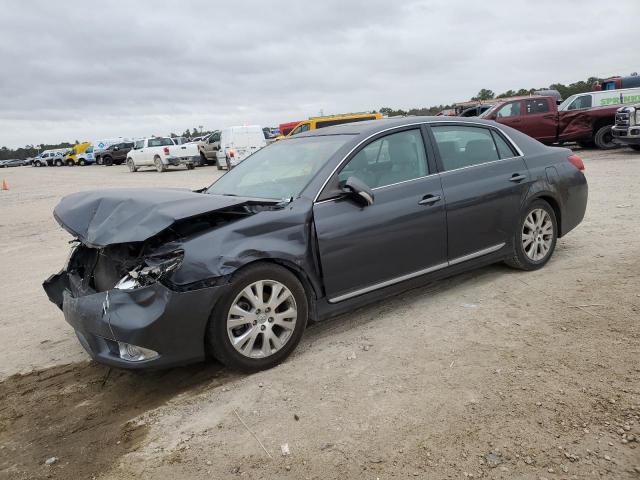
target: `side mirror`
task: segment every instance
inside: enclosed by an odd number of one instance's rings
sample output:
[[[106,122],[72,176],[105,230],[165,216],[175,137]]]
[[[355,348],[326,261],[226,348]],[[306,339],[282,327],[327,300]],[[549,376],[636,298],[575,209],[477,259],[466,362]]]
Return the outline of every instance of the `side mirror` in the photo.
[[[344,186],[344,190],[348,195],[352,199],[357,203],[363,206],[371,206],[374,202],[374,194],[371,188],[357,177],[350,176],[347,180]]]

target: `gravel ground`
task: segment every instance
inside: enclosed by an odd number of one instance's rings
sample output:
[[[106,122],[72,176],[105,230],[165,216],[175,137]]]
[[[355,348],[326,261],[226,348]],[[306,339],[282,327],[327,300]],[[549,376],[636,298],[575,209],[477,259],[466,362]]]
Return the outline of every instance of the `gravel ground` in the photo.
[[[39,284],[62,266],[67,254],[69,236],[57,226],[50,212],[63,195],[80,190],[124,186],[173,186],[195,188],[209,184],[219,173],[213,168],[130,174],[124,167],[17,168],[0,171],[11,190],[0,192],[0,246],[3,273],[0,288],[0,478],[204,479],[253,478],[333,479],[440,478],[568,479],[573,478],[639,479],[640,475],[640,223],[637,213],[640,202],[640,154],[624,150],[609,152],[583,150],[590,190],[588,213],[581,226],[559,241],[554,257],[544,269],[524,274],[497,264],[408,292],[310,328],[292,358],[274,369],[249,376],[232,373],[213,363],[159,372],[131,372],[109,369],[89,361],[59,311],[47,300]]]

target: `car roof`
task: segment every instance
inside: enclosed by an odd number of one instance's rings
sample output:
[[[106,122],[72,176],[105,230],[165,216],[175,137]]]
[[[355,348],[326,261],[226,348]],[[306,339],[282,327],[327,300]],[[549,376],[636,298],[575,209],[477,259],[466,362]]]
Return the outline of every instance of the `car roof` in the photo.
[[[371,135],[392,128],[415,124],[428,123],[432,124],[457,122],[458,123],[480,123],[489,126],[496,126],[495,122],[480,119],[476,117],[472,118],[465,117],[441,116],[407,116],[405,117],[395,117],[373,120],[341,124],[308,131],[288,138],[295,138],[319,136],[334,135]]]

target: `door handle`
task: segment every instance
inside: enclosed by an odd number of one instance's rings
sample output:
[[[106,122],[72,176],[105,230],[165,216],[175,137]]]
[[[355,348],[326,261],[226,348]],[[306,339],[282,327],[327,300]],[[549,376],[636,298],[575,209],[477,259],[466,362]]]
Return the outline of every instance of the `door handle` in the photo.
[[[523,175],[518,173],[514,173],[510,178],[509,181],[514,182],[521,182],[521,181],[526,179],[527,178],[526,175]]]
[[[441,200],[441,195],[436,195],[428,194],[423,197],[421,201],[418,202],[419,205],[426,205],[428,206],[432,205]]]

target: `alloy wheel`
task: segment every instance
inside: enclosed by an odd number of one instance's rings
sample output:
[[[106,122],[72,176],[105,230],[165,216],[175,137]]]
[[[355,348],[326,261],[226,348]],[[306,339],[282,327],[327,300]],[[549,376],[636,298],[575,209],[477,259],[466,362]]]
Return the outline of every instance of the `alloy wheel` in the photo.
[[[291,337],[294,331],[298,315],[295,299],[291,291],[283,284],[274,280],[261,280],[253,283],[244,288],[236,297],[231,305],[227,317],[227,331],[231,344],[238,353],[249,358],[265,358],[279,351]]]
[[[554,229],[552,220],[549,214],[543,209],[538,208],[529,212],[524,222],[522,232],[522,244],[523,250],[529,259],[538,262],[542,260],[548,255],[552,245],[554,237]]]

